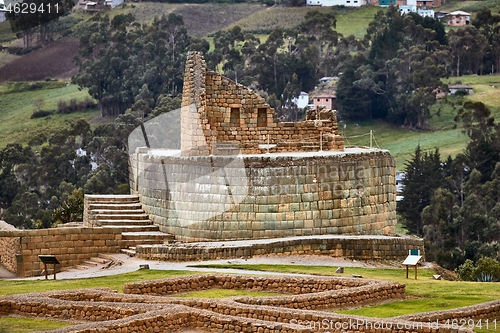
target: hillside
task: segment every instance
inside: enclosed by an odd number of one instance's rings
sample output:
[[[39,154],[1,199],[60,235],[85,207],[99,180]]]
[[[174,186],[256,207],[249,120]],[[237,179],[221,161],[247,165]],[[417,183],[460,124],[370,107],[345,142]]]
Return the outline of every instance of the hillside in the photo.
[[[347,122],[341,123],[339,128],[348,137],[348,144],[369,146],[369,131],[373,130],[376,141],[381,148],[390,150],[397,161],[397,168],[402,171],[405,161],[410,158],[418,143],[425,152],[439,148],[442,157],[454,156],[462,152],[468,141],[468,137],[462,133],[460,126],[454,120],[458,107],[454,108],[441,99],[432,109],[432,117],[429,121],[429,131],[415,131],[379,121]],[[444,81],[449,84],[460,82],[474,87],[474,95],[466,96],[463,100],[480,101],[489,107],[496,119],[500,121],[500,75],[470,75],[457,78],[450,78]],[[451,97],[450,101],[457,104],[461,101],[457,98]],[[365,135],[360,137],[349,138],[360,135]]]
[[[85,91],[80,91],[76,85],[67,84],[63,82],[46,82],[37,84],[21,83],[4,83],[0,84],[0,122],[0,150],[10,143],[17,142],[24,144],[28,144],[29,140],[39,134],[48,135],[55,133],[61,127],[67,128],[67,123],[82,118],[89,120],[99,115],[97,110],[91,110],[83,112],[76,112],[69,114],[58,114],[54,112],[60,99],[67,101],[73,98],[80,100],[84,99],[89,94]],[[30,118],[36,108],[33,102],[40,97],[44,98],[45,103],[42,108],[45,110],[53,112],[49,117],[33,119]]]
[[[0,75],[0,82],[11,81],[40,81],[49,78],[58,78],[65,79],[69,78],[77,72],[78,68],[73,61],[73,57],[78,53],[79,41],[75,39],[64,38],[42,48],[29,53],[21,57],[12,57],[13,60],[4,64],[1,68]]]

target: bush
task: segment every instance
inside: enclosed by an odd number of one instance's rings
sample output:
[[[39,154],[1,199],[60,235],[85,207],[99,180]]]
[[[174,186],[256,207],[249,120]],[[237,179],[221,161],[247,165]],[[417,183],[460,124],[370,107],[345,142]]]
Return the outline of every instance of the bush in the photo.
[[[475,266],[472,260],[466,260],[464,264],[460,265],[456,270],[457,274],[458,274],[460,279],[464,281],[491,282],[498,282],[500,279],[500,263],[495,259],[488,257],[481,257],[477,262]]]
[[[52,112],[43,110],[41,110],[33,113],[30,118],[33,119],[37,118],[41,118],[46,117],[52,114]]]
[[[456,96],[464,96],[469,95],[468,91],[465,89],[459,89],[453,94]]]
[[[84,100],[78,101],[74,98],[69,100],[69,104],[68,102],[63,100],[59,100],[57,106],[57,111],[58,113],[67,114],[78,111],[84,111],[96,107],[96,103],[89,97],[87,96]]]

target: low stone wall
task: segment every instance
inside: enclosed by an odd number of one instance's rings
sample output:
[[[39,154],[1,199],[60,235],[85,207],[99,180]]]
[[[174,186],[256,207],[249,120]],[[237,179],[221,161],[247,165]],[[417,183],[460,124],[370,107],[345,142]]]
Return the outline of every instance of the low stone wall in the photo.
[[[284,277],[263,277],[220,275],[203,275],[199,276],[175,278],[126,284],[123,293],[130,294],[169,295],[214,288],[252,290],[276,292],[294,295],[292,296],[266,297],[256,298],[252,297],[238,298],[238,302],[250,305],[263,305],[305,309],[346,308],[393,299],[401,299],[405,292],[405,286],[398,283],[349,278],[306,278]],[[183,304],[196,307],[196,302]]]
[[[186,261],[240,258],[247,258],[257,255],[275,254],[280,255],[299,255],[303,254],[324,255],[335,257],[344,257],[359,260],[375,260],[379,259],[394,260],[404,260],[411,249],[418,249],[424,257],[424,244],[423,239],[408,237],[362,236],[352,236],[322,235],[323,236],[299,237],[293,237],[268,240],[264,242],[237,242],[229,243],[225,242],[205,243],[186,243],[155,245],[139,245],[136,249],[137,256],[145,259]]]
[[[119,228],[107,228],[59,228],[34,230],[0,231],[0,246],[5,246],[5,253],[4,248],[0,248],[2,251],[2,262],[9,262],[11,271],[21,277],[27,277],[40,275],[43,269],[43,265],[37,255],[55,255],[61,265],[56,266],[56,270],[64,269],[67,267],[76,265],[87,259],[97,256],[100,253],[117,253],[121,250],[122,230]],[[52,272],[53,268],[50,264],[47,269]],[[7,249],[8,244],[13,244],[12,248]]]
[[[397,317],[397,318],[410,321],[429,322],[438,322],[442,324],[457,327],[469,327],[473,322],[474,326],[479,326],[481,323],[487,330],[491,329],[493,331],[500,330],[500,300],[490,302],[448,310],[421,313]],[[492,320],[497,320],[495,321],[484,321],[487,319]]]
[[[16,255],[21,253],[21,237],[10,236],[13,231],[0,231],[0,264],[4,267],[9,271],[13,273],[17,273],[17,262]]]

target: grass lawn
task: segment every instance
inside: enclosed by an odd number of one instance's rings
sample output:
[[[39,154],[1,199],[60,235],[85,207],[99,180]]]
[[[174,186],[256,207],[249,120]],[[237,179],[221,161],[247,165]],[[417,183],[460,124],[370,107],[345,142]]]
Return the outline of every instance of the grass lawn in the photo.
[[[55,113],[59,99],[68,101],[73,98],[81,100],[90,95],[84,90],[80,91],[76,85],[68,85],[62,82],[42,82],[43,88],[29,90],[29,83],[23,82],[17,83],[4,83],[0,84],[0,99],[3,101],[0,104],[0,149],[5,147],[9,143],[18,142],[24,144],[28,143],[33,136],[43,133],[48,136],[61,128],[66,128],[69,122],[82,118],[89,120],[99,115],[97,110],[90,110],[83,112],[77,112],[69,114],[59,114]],[[43,97],[45,103],[41,109],[55,112],[46,118],[29,119],[36,109],[33,103],[37,97]]]
[[[406,293],[412,297],[407,300],[353,310],[337,311],[335,312],[375,317],[391,317],[414,313],[449,309],[481,303],[500,299],[500,289],[498,283],[484,283],[436,280],[431,279],[434,271],[427,269],[418,269],[418,280],[405,279],[405,269],[377,269],[353,267],[345,267],[345,274],[335,274],[335,267],[325,266],[275,265],[232,264],[230,265],[197,265],[193,267],[208,267],[241,269],[321,275],[344,276],[351,276],[351,274],[358,274],[366,278],[399,282],[406,285]]]
[[[346,145],[352,145],[369,146],[370,142],[370,138],[368,134],[370,130],[373,130],[374,139],[373,146],[389,150],[392,156],[396,158],[396,170],[403,170],[405,162],[410,159],[419,143],[423,151],[431,151],[438,147],[443,160],[449,155],[454,156],[462,151],[466,147],[467,137],[462,133],[460,129],[451,129],[428,131],[417,131],[401,127],[381,121],[371,120],[373,121],[353,122],[345,122],[339,124],[340,131],[344,131],[344,133],[347,138]],[[365,135],[360,137],[353,138],[351,137]],[[347,125],[343,130],[343,124]]]
[[[199,272],[175,270],[138,270],[133,272],[109,276],[81,279],[49,280],[0,280],[0,296],[57,290],[65,290],[87,288],[98,288],[105,287],[122,292],[124,284],[137,281],[161,279],[171,277],[199,274]]]
[[[344,36],[354,35],[356,38],[361,39],[366,35],[366,31],[370,22],[373,21],[375,14],[380,10],[387,10],[384,8],[372,6],[365,6],[353,11],[336,14],[337,22],[337,26],[336,30]]]
[[[16,318],[0,317],[0,333],[28,333],[32,332],[53,330],[73,325],[65,322],[45,320],[33,318]]]

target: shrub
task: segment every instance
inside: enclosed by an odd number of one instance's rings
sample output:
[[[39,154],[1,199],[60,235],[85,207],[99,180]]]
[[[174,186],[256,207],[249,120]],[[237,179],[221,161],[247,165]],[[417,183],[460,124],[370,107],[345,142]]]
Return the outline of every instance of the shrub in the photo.
[[[47,117],[47,116],[51,115],[51,112],[49,111],[41,110],[33,113],[30,118],[32,119],[39,118]]]
[[[472,260],[468,259],[466,261],[455,270],[461,280],[466,281],[473,281],[473,278],[475,273],[475,269],[476,269]]]
[[[57,106],[57,112],[60,113],[66,114],[78,111],[84,111],[96,107],[96,103],[89,97],[87,96],[86,98],[80,101],[78,101],[74,98],[69,100],[69,102],[63,100],[59,100]]]
[[[467,260],[455,270],[459,276],[461,280],[466,281],[489,282],[498,282],[500,279],[500,263],[495,259],[488,257],[483,257],[478,260],[475,266],[472,260]]]
[[[469,95],[468,91],[465,89],[459,89],[453,94],[456,96],[464,96]]]
[[[63,100],[59,100],[57,106],[57,112],[60,113],[65,113],[67,112],[67,108],[68,106],[67,102]]]

